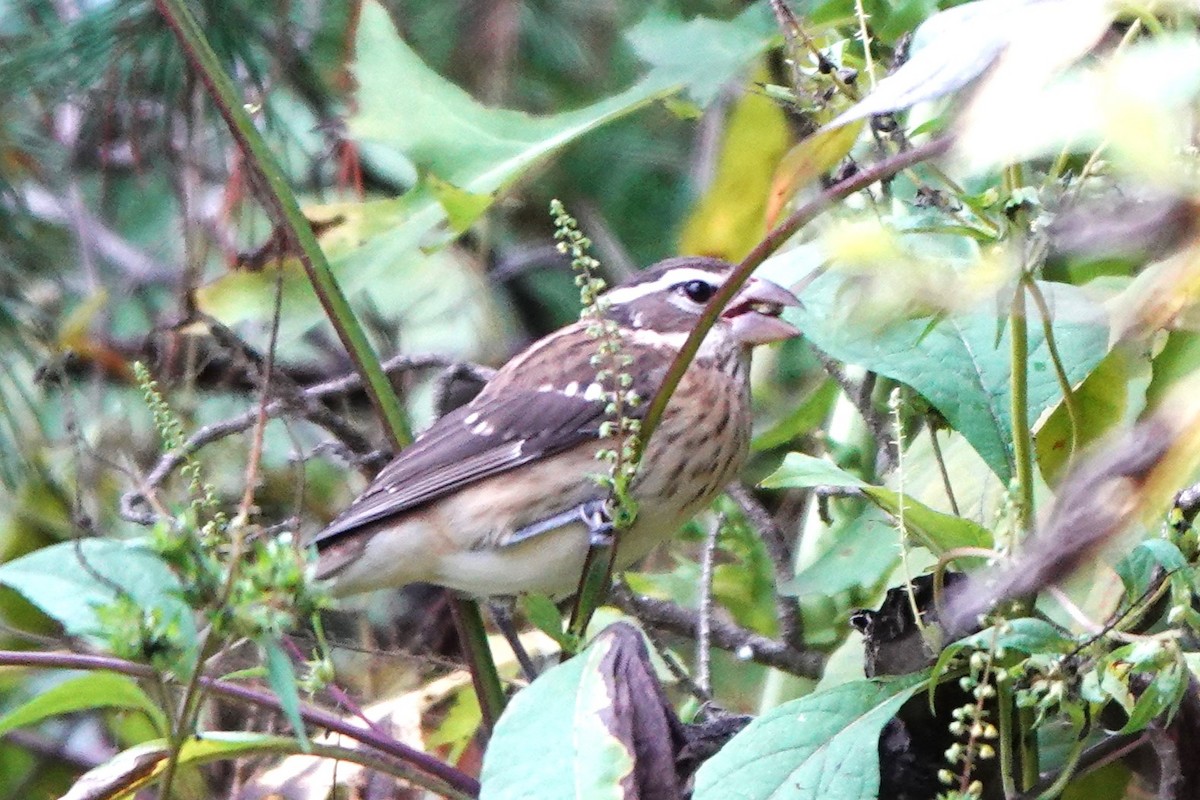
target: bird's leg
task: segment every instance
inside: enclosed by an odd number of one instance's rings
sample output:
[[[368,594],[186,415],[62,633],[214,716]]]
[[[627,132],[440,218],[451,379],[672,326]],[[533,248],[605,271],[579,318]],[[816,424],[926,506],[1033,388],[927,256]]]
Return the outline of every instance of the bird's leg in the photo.
[[[489,610],[497,627],[511,647],[518,662],[527,679],[531,682],[536,679],[539,673],[531,658],[520,640],[513,616],[513,609],[515,602],[515,598],[511,597],[489,599],[488,606]]]
[[[589,545],[593,547],[611,547],[614,542],[614,527],[611,513],[605,500],[589,500],[579,507],[579,516],[587,528],[589,536]]]

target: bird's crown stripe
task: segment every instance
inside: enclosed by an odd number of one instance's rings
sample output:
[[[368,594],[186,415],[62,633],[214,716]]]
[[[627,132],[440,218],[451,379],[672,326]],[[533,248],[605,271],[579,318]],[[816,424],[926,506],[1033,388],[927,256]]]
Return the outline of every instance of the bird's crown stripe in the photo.
[[[723,276],[708,270],[691,267],[679,267],[665,272],[654,280],[616,288],[606,293],[605,297],[613,304],[627,303],[648,295],[668,289],[673,286],[692,280],[700,280],[719,283],[723,281]]]

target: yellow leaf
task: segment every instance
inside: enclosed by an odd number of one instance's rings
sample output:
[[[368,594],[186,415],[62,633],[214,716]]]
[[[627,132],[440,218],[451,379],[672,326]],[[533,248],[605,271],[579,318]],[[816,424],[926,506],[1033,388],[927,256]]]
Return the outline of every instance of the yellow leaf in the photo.
[[[107,303],[107,292],[101,289],[85,299],[70,312],[60,325],[57,339],[59,347],[63,350],[78,350],[85,349],[90,346],[89,330],[94,319]]]
[[[775,224],[782,210],[797,192],[816,181],[819,177],[833,168],[849,153],[864,125],[863,119],[842,126],[822,129],[798,143],[781,160],[773,178],[766,213],[766,224],[771,227]]]
[[[715,178],[686,223],[680,238],[679,253],[708,255],[734,261],[740,260],[761,238],[766,231],[765,216],[773,172],[791,141],[784,113],[774,102],[756,91],[747,91],[734,107],[727,126]]]

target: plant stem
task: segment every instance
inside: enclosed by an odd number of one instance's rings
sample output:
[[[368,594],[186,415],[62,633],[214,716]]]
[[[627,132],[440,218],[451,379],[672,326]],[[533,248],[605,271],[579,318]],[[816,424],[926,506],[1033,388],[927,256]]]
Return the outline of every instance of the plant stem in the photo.
[[[1004,797],[1008,800],[1017,796],[1017,790],[1014,769],[1015,732],[1013,726],[1014,696],[1009,682],[997,682],[997,693],[1000,771]]]
[[[1027,266],[1023,258],[1010,313],[1009,324],[1011,340],[1011,376],[1010,385],[1013,450],[1017,485],[1014,546],[1030,532],[1034,513],[1034,485],[1032,438],[1028,408],[1028,367],[1029,355],[1026,298]],[[1020,737],[1022,789],[1027,789],[1038,781],[1039,759],[1032,709],[1023,708],[1018,711],[1018,733]],[[1005,170],[1004,183],[1009,196],[1024,184],[1021,165],[1011,165]],[[1027,212],[1018,208],[1014,214],[1014,225],[1023,241],[1028,230]],[[1032,610],[1036,597],[1028,596],[1017,599],[1015,613],[1023,616]]]
[[[310,223],[304,215],[272,153],[254,124],[232,81],[223,69],[184,0],[155,0],[160,13],[177,38],[189,61],[208,91],[243,155],[258,200],[295,250],[330,321],[364,381],[367,392],[384,423],[383,428],[397,451],[412,440],[406,414],[363,330],[336,281]],[[485,646],[481,651],[473,643],[478,633],[460,626],[458,633],[470,660],[471,670],[477,687],[485,687],[480,697],[482,708],[494,697],[503,697],[501,685],[490,651]],[[477,606],[473,612],[457,615],[455,619],[481,619]]]
[[[1022,537],[1028,533],[1033,507],[1033,468],[1031,432],[1028,417],[1028,334],[1024,283],[1020,282],[1016,288],[1010,313],[1009,325],[1011,338],[1011,375],[1010,386],[1013,447],[1017,485],[1016,524],[1018,535]]]
[[[447,589],[448,598],[466,659],[472,666],[471,673],[473,684],[479,703],[486,732],[490,735],[505,706],[505,695],[494,664],[483,619],[478,602],[456,596]],[[476,664],[486,664],[490,669],[490,675],[492,679],[488,679],[488,669],[475,669]]]
[[[254,124],[236,87],[224,70],[184,0],[156,0],[157,9],[177,38],[188,60],[207,90],[244,157],[256,197],[295,250],[324,309],[359,372],[364,376],[367,392],[385,424],[385,429],[397,450],[411,440],[406,415],[365,334],[335,279],[310,223],[301,210],[283,172]]]

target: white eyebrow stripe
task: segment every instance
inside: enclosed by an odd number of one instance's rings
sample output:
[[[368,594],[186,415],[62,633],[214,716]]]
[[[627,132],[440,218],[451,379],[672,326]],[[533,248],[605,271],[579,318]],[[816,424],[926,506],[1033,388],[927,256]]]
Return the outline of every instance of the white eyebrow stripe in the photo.
[[[725,278],[710,271],[689,267],[680,267],[669,270],[654,281],[613,289],[604,295],[611,303],[622,304],[691,280],[700,280],[718,285],[722,284]]]
[[[634,332],[632,337],[634,342],[640,345],[645,345],[653,347],[660,346],[665,346],[676,350],[682,347],[689,335],[690,331],[681,331],[665,333],[646,329],[639,329]]]

